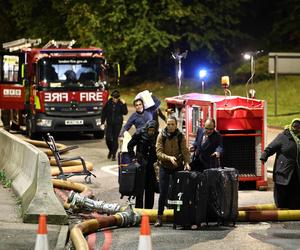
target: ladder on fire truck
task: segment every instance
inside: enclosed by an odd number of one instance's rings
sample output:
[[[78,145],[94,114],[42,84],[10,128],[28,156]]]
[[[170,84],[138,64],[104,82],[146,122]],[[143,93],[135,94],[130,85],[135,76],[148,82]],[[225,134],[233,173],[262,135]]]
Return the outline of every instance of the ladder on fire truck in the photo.
[[[5,49],[11,51],[9,52],[18,51],[25,48],[31,48],[32,46],[36,46],[40,44],[41,43],[41,39],[27,39],[24,38],[16,40],[9,42],[3,43],[2,46]]]
[[[72,48],[72,46],[77,42],[73,39],[69,41],[61,41],[51,40],[46,44],[42,47],[45,49],[50,48]]]

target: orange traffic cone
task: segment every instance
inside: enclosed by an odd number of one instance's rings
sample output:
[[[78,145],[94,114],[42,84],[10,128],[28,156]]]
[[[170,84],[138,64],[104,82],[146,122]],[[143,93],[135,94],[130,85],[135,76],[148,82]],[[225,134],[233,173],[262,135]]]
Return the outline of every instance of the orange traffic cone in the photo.
[[[45,214],[41,214],[39,217],[39,222],[37,234],[35,245],[35,250],[49,250],[49,245],[47,235],[47,229],[46,216]]]
[[[151,232],[150,227],[149,220],[149,216],[145,214],[143,216],[142,214],[142,219],[141,224],[139,241],[138,250],[152,250]]]

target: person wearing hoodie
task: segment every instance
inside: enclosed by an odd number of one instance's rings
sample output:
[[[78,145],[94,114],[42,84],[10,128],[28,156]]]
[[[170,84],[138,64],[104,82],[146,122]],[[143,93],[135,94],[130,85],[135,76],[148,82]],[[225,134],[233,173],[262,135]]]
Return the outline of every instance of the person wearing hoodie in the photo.
[[[109,151],[108,156],[107,158],[112,160],[113,161],[117,160],[116,159],[116,155],[118,148],[118,138],[123,122],[123,116],[127,114],[128,113],[128,109],[126,104],[124,100],[120,99],[120,93],[118,90],[114,90],[111,95],[111,97],[107,102],[103,108],[101,118],[101,125],[104,129],[104,125],[106,121],[106,131],[105,135],[106,143],[107,146]]]
[[[158,214],[157,221],[155,224],[156,227],[162,227],[162,217],[166,203],[167,199],[169,183],[169,179],[172,174],[177,171],[184,170],[190,170],[189,162],[190,160],[190,154],[186,144],[186,140],[184,135],[177,127],[177,119],[173,116],[167,117],[167,126],[162,130],[158,136],[156,144],[156,152],[160,167],[159,170],[159,184],[160,192],[158,204]]]
[[[135,208],[141,208],[152,209],[154,204],[154,197],[156,185],[157,185],[155,171],[153,165],[157,159],[156,154],[156,150],[155,146],[158,133],[157,121],[152,120],[147,122],[143,128],[135,133],[132,137],[127,146],[129,155],[131,161],[137,160],[137,161],[142,167],[144,171],[144,180],[145,201],[143,201],[144,195],[138,195],[136,198]],[[136,145],[136,153],[133,151]]]
[[[261,161],[266,162],[270,156],[276,154],[273,170],[274,192],[274,198],[276,206],[279,208],[300,209],[300,198],[299,194],[300,186],[300,118],[297,118],[292,121],[290,125],[285,126],[284,131],[279,134],[265,149],[260,158]]]

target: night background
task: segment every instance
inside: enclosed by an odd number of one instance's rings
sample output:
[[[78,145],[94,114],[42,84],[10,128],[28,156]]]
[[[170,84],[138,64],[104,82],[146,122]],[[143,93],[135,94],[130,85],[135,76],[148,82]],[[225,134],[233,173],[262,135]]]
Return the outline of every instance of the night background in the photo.
[[[300,0],[204,0],[200,1],[192,0],[162,0],[158,1],[138,0],[83,1],[77,0],[27,0],[23,1],[15,0],[0,0],[1,7],[0,12],[0,39],[1,43],[23,38],[42,38],[42,46],[52,39],[59,40],[76,40],[76,47],[98,46],[104,49],[107,59],[111,62],[120,62],[123,81],[143,79],[159,80],[174,77],[175,62],[170,53],[181,53],[188,51],[187,58],[182,60],[184,77],[189,78],[195,77],[200,67],[207,67],[211,76],[225,74],[233,75],[236,81],[244,81],[249,75],[249,67],[243,67],[244,62],[241,53],[246,52],[264,51],[257,56],[257,78],[268,77],[267,71],[267,53],[272,52],[300,52]]]

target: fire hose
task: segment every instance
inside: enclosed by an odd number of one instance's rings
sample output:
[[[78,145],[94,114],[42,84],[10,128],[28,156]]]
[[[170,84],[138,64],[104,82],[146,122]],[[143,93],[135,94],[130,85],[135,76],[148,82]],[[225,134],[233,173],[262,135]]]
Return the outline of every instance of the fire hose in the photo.
[[[68,202],[71,202],[72,206],[78,206],[82,208],[88,208],[99,213],[115,214],[116,215],[105,216],[85,221],[74,226],[70,236],[76,250],[84,250],[89,248],[83,235],[95,232],[99,229],[104,229],[109,222],[109,226],[136,226],[136,221],[140,221],[141,214],[146,214],[149,216],[150,222],[154,222],[157,218],[157,209],[139,209],[125,208],[126,212],[124,216],[122,213],[123,208],[116,204],[106,204],[102,201],[96,201],[82,196],[73,192],[71,192],[68,198]],[[256,205],[241,207],[239,209],[237,221],[242,222],[278,221],[296,220],[300,220],[300,210],[286,210],[276,209],[275,204],[262,204],[260,205]],[[173,209],[164,210],[163,221],[168,222],[173,222]],[[139,216],[139,220],[136,219],[134,223],[128,217],[129,209],[131,209],[135,216]],[[119,207],[121,212],[116,212]],[[116,219],[112,219],[113,216]]]
[[[53,154],[51,150],[48,147],[47,143],[42,141],[36,140],[26,139],[22,139],[25,141],[39,148],[45,153],[46,153],[49,158],[50,165],[51,167],[51,174],[52,176],[56,176],[60,174],[60,171],[55,160],[55,159],[50,158]],[[73,173],[82,172],[83,170],[83,166],[79,160],[73,160],[71,161],[63,162],[61,163],[64,173]],[[63,153],[65,153],[68,151],[68,147],[64,144],[56,143],[57,148]],[[85,161],[87,170],[92,171],[93,169],[93,165],[91,162]]]

